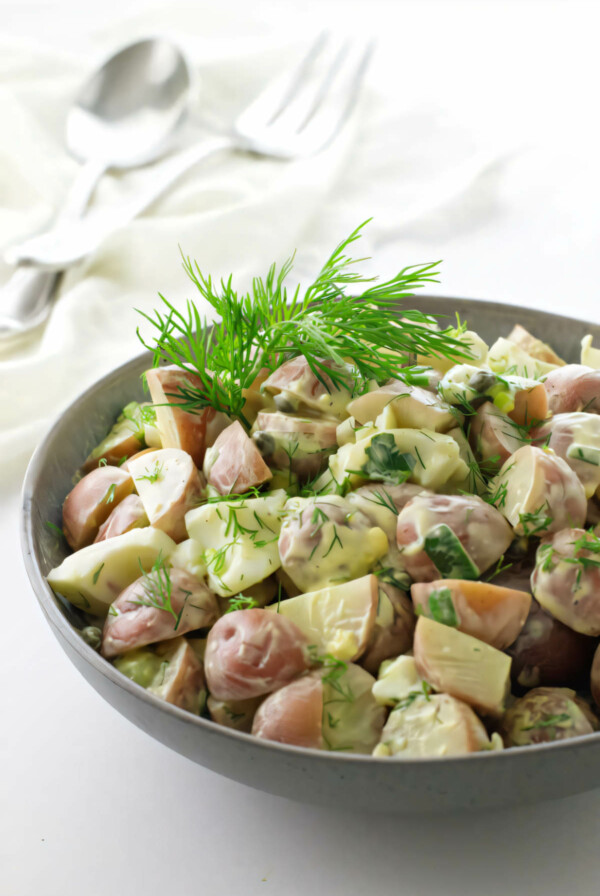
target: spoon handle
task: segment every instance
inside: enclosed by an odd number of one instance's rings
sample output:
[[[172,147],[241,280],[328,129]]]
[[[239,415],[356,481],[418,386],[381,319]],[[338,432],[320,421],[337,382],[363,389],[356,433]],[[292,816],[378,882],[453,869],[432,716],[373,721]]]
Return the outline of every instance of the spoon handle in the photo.
[[[24,337],[43,323],[47,318],[61,273],[34,269],[19,265],[6,283],[0,290],[0,344],[10,342]],[[71,222],[80,217],[85,210],[100,178],[106,170],[106,164],[92,160],[84,165],[80,170],[60,210],[57,220],[61,222]]]
[[[27,240],[5,252],[5,260],[28,263],[50,270],[64,270],[89,255],[99,247],[101,243],[117,229],[127,224],[151,205],[176,181],[198,163],[216,152],[239,145],[229,137],[220,137],[209,139],[191,147],[166,160],[156,167],[152,182],[148,189],[130,201],[119,206],[91,212],[80,222],[64,221],[45,233]]]

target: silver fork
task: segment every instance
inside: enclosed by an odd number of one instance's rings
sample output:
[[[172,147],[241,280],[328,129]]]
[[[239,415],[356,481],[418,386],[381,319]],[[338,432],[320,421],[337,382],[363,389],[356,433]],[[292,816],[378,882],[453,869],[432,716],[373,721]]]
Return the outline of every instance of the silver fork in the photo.
[[[10,249],[5,256],[8,261],[30,264],[53,271],[65,269],[90,254],[117,228],[129,222],[149,206],[188,170],[213,153],[229,149],[289,160],[316,154],[332,142],[346,123],[357,100],[373,49],[372,42],[358,45],[350,40],[334,47],[332,38],[325,33],[315,41],[299,64],[291,71],[273,81],[237,118],[229,135],[211,138],[158,165],[151,187],[131,201],[118,207],[90,213],[75,225],[67,223]]]

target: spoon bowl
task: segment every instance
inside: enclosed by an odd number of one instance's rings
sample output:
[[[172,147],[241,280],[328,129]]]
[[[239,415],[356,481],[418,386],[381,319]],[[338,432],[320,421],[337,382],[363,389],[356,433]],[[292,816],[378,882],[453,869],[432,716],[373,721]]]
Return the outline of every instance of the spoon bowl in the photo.
[[[71,152],[82,161],[93,159],[103,162],[106,167],[127,168],[147,162],[156,157],[186,112],[190,85],[190,70],[180,50],[167,40],[156,38],[136,42],[124,48],[104,63],[85,84],[68,115],[66,131],[67,144]]]

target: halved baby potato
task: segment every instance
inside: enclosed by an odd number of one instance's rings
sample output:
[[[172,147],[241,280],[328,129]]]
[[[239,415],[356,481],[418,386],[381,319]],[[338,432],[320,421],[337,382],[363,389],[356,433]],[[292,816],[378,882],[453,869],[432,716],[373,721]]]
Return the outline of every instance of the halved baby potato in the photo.
[[[378,603],[374,629],[360,661],[361,665],[371,674],[376,675],[382,663],[392,657],[397,657],[411,649],[416,619],[410,598],[401,590],[378,579]]]
[[[107,519],[118,504],[135,490],[132,476],[115,466],[104,466],[93,470],[81,479],[69,493],[63,504],[63,529],[67,542],[74,551],[91,544],[98,534],[100,527]]]
[[[294,622],[318,654],[328,654],[343,662],[357,659],[365,651],[374,629],[378,602],[378,579],[370,574],[359,579],[307,593],[270,605],[266,609]]]
[[[412,584],[411,595],[417,613],[427,616],[475,637],[500,650],[504,650],[516,640],[526,621],[532,599],[530,593],[498,586],[482,581],[443,579],[438,581]]]
[[[536,359],[546,363],[561,366],[565,366],[565,361],[558,356],[551,347],[530,333],[523,327],[519,324],[516,324],[508,337],[509,341],[516,344],[531,356]]]
[[[120,465],[124,459],[129,457],[144,447],[144,426],[140,413],[140,405],[136,402],[131,402],[125,407],[108,434],[96,447],[90,454],[82,466],[85,473],[98,467],[103,463],[113,465]]]
[[[262,383],[262,391],[272,396],[278,410],[284,413],[303,413],[308,411],[314,414],[343,419],[348,416],[347,406],[352,394],[345,385],[337,386],[326,373],[321,372],[321,378],[317,378],[304,355],[287,360]],[[352,373],[349,367],[343,372],[348,379]],[[334,362],[325,362],[325,367],[334,368]]]
[[[137,494],[130,494],[119,503],[100,527],[94,541],[99,542],[122,534],[134,528],[149,526],[149,521],[143,503]]]
[[[256,445],[247,434],[239,421],[235,421],[219,434],[214,444],[206,450],[204,461],[203,470],[209,484],[221,495],[242,494],[265,483],[272,478],[272,473],[264,461]]]
[[[519,449],[507,460],[489,486],[495,505],[509,522],[517,535],[534,535],[539,536],[559,531],[566,527],[581,527],[586,519],[587,503],[584,487],[568,464],[551,450],[525,445]]]
[[[257,709],[251,728],[252,734],[260,738],[307,748],[319,749],[323,747],[322,727],[323,707],[323,688],[321,677],[317,674],[313,673],[297,679],[276,691],[265,699]]]
[[[466,703],[447,694],[419,694],[412,700],[407,700],[392,710],[383,729],[379,743],[372,752],[375,757],[413,758],[458,756],[494,748],[481,721]]]
[[[183,450],[168,448],[148,453],[130,461],[128,467],[149,519],[152,526],[164,531],[177,542],[184,540],[187,536],[185,521],[185,514],[199,503],[205,493],[205,483],[202,475],[197,469],[190,455]]]
[[[102,654],[108,658],[132,649],[183,635],[191,631],[211,626],[217,620],[219,613],[216,597],[207,587],[204,582],[183,569],[163,565],[139,578],[126,588],[113,603],[104,625],[102,648]]]
[[[279,568],[281,563],[277,543],[286,493],[282,490],[269,492],[263,497],[226,500],[206,504],[189,511],[186,516],[186,525],[190,536],[200,547],[204,553],[211,588],[222,597],[230,597],[267,578]]]
[[[540,687],[532,690],[519,699],[508,709],[503,718],[500,731],[506,747],[522,746],[567,739],[592,732],[598,728],[598,721],[588,705],[571,689],[562,687]]]
[[[226,415],[211,408],[204,408],[194,413],[177,406],[185,403],[185,390],[194,389],[202,391],[202,381],[199,377],[176,366],[164,366],[150,369],[144,373],[156,411],[156,425],[160,435],[162,447],[183,450],[189,454],[198,468],[202,467],[206,447],[212,445],[220,432],[232,422]]]
[[[293,621],[283,616],[260,609],[255,608],[244,610],[236,610],[221,617],[210,630],[207,641],[204,660],[207,683],[212,696],[221,700],[243,700],[268,694],[284,686],[309,668],[310,660],[307,638]]]
[[[197,715],[203,710],[206,697],[204,676],[202,666],[186,639],[182,637],[166,643],[158,645],[156,649],[157,656],[161,661],[161,673],[148,688],[149,692],[154,694],[167,702],[193,713]]]
[[[498,470],[524,443],[524,437],[512,419],[501,411],[492,402],[488,401],[479,407],[476,413],[469,421],[469,441],[478,461],[486,463],[488,469]]]
[[[347,408],[348,412],[360,425],[375,420],[387,406],[393,413],[396,428],[428,429],[432,431],[445,432],[456,424],[456,412],[445,401],[426,389],[408,384],[401,380],[390,380],[389,382],[371,392],[367,392],[351,401]]]
[[[167,560],[176,543],[164,532],[152,527],[134,529],[113,538],[90,545],[65,558],[62,563],[48,574],[48,581],[51,587],[74,605],[95,615],[105,615],[110,606],[123,590],[139,577],[141,569],[148,572],[158,559]]]
[[[436,691],[449,694],[466,703],[485,715],[500,717],[504,711],[505,702],[510,690],[510,675],[511,659],[504,653],[476,638],[421,615],[417,622],[413,648],[416,666],[419,673]]]

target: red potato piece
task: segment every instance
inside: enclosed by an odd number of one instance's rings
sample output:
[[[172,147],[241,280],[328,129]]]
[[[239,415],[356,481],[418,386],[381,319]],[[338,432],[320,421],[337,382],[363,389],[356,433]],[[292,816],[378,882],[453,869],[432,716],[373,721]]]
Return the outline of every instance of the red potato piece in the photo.
[[[435,607],[445,598],[451,604],[448,609],[454,609],[458,622],[457,629],[481,640],[500,650],[504,650],[516,640],[526,621],[531,603],[531,593],[501,587],[482,581],[458,580],[445,579],[432,582],[414,584],[411,589],[411,595],[416,612],[432,617],[432,597],[436,602]]]
[[[304,408],[318,414],[343,419],[349,415],[346,409],[352,393],[345,387],[338,388],[327,374],[323,374],[322,381],[317,378],[311,369],[305,357],[299,356],[284,363],[265,380],[262,386],[263,391],[274,396],[275,406],[283,413],[301,413]],[[333,362],[325,361],[324,366],[331,369],[335,366]],[[345,373],[350,376],[349,368]]]
[[[388,540],[382,528],[372,525],[370,520],[347,499],[339,495],[330,495],[321,497],[290,499],[286,504],[286,515],[280,531],[278,546],[283,569],[301,591],[314,591],[334,582],[354,580],[370,572],[388,549]]]
[[[122,534],[134,528],[149,526],[149,521],[142,502],[137,494],[130,494],[117,505],[106,520],[100,527],[94,541],[96,543]]]
[[[388,551],[379,559],[377,569],[387,570],[387,578],[400,588],[407,588],[409,583],[396,540],[397,519],[400,511],[417,495],[429,495],[433,493],[415,484],[406,482],[400,485],[385,483],[369,484],[361,487],[345,496],[348,503],[357,508],[371,523],[384,531],[388,539]]]
[[[380,580],[378,584],[378,605],[374,628],[366,649],[360,660],[360,665],[375,677],[383,661],[403,654],[411,650],[416,622],[412,602],[402,590]]]
[[[389,407],[393,413],[398,428],[427,429],[433,431],[445,432],[456,425],[456,413],[449,404],[436,395],[426,389],[408,384],[401,380],[391,380],[387,383],[350,401],[347,407],[347,412],[361,424],[374,421],[385,408]]]
[[[139,578],[124,590],[113,604],[105,622],[101,653],[107,657],[113,657],[135,648],[177,637],[191,631],[210,626],[217,620],[219,613],[216,597],[203,582],[183,569],[162,567]]]
[[[205,682],[202,666],[191,647],[182,636],[171,642],[157,647],[157,655],[162,658],[164,664],[162,678],[160,684],[152,684],[147,690],[165,701],[195,714],[199,714],[203,707],[205,696]]]
[[[484,572],[504,554],[513,539],[512,531],[503,516],[493,507],[475,495],[416,495],[399,514],[397,524],[397,543],[401,553],[401,560],[412,579],[417,582],[430,582],[440,578],[441,574],[425,551],[424,539],[433,528],[441,524],[447,525],[456,536],[480,573]]]
[[[416,625],[413,649],[418,674],[438,692],[446,693],[463,701],[484,715],[499,717],[503,714],[506,699],[510,689],[510,672],[511,660],[507,655],[482,641],[447,625],[443,625],[424,616],[420,616]]]
[[[254,443],[249,437],[240,423],[235,421],[219,434],[213,446],[206,451],[203,470],[209,484],[215,488],[221,495],[245,493],[250,489],[261,485],[272,478],[272,474]]]
[[[600,486],[600,415],[578,412],[557,414],[541,425],[533,429],[530,434],[533,443],[539,446],[547,446],[566,462],[576,475],[584,487],[586,498],[590,499]]]
[[[378,581],[375,576],[369,575],[355,580],[299,595],[266,608],[292,621],[318,653],[332,656],[343,662],[355,660],[362,655],[371,639],[375,624],[379,596]]]
[[[565,365],[565,361],[558,356],[551,347],[534,336],[519,324],[516,324],[507,338],[525,351],[532,357],[543,362],[563,366]]]
[[[485,402],[470,419],[469,434],[469,442],[477,460],[487,464],[487,469],[499,469],[505,461],[523,445],[523,438],[513,420],[502,412],[491,402]]]
[[[323,687],[320,677],[315,675],[309,675],[300,678],[286,685],[267,697],[257,710],[252,727],[252,734],[261,738],[292,745],[316,749],[323,749],[322,728],[323,700]]]
[[[533,599],[528,617],[522,630],[515,642],[506,651],[512,658],[511,674],[513,683],[525,688],[532,688],[540,686],[563,686],[577,687],[587,680],[596,643],[595,639],[576,632],[564,625],[543,609],[537,601]]]
[[[119,503],[133,492],[134,484],[131,476],[119,468],[110,465],[93,470],[81,479],[66,497],[63,506],[63,529],[67,542],[75,552],[93,543],[100,527]]]
[[[100,462],[105,460],[108,465],[121,466],[124,458],[129,458],[139,451],[143,444],[140,440],[137,435],[130,431],[124,433],[122,439],[95,456],[94,452],[87,458],[82,467],[83,471],[86,473],[101,466]]]
[[[596,535],[581,528],[564,529],[544,540],[537,550],[536,562],[531,581],[534,596],[544,609],[565,625],[582,634],[594,637],[600,636],[600,539]]]
[[[376,683],[375,678],[362,667],[353,663],[348,663],[341,668],[326,658],[324,663],[316,673],[321,676],[323,687],[323,739],[327,750],[355,753],[370,754],[379,741],[387,713],[386,709],[378,703],[373,694],[373,687]]]
[[[372,754],[378,757],[393,756],[397,758],[447,757],[465,755],[492,747],[485,728],[468,704],[446,694],[432,694],[426,700],[424,695],[391,712],[383,729],[380,742]]]
[[[191,509],[197,506],[205,493],[205,481],[203,475],[197,470],[190,455],[178,449],[160,449],[140,456],[128,462],[128,467],[147,514],[151,525],[165,532],[178,543],[188,538],[185,523],[185,514]]]
[[[580,527],[585,522],[587,503],[584,488],[576,475],[566,462],[549,450],[527,445],[519,449],[503,466],[489,486],[491,495],[495,497],[494,503],[513,527],[517,535],[543,535],[558,531],[568,526]]]
[[[288,470],[302,479],[315,478],[327,465],[327,457],[337,450],[337,422],[325,419],[295,417],[277,412],[260,411],[252,428],[252,437],[262,456],[269,466],[275,469]]]
[[[211,408],[206,408],[196,413],[183,410],[177,406],[186,400],[178,397],[180,389],[192,389],[202,390],[201,378],[174,365],[147,370],[145,375],[156,412],[156,426],[159,431],[163,448],[181,449],[189,454],[198,468],[202,467],[206,448],[213,444],[219,433],[230,424],[230,420],[226,415]]]
[[[600,644],[596,649],[591,667],[590,678],[590,686],[592,697],[597,707],[600,709]]]
[[[545,420],[548,414],[548,396],[544,384],[541,383],[529,388],[517,391],[514,397],[514,409],[507,414],[516,424],[523,426],[529,426],[534,422]]]
[[[515,702],[505,714],[501,724],[500,731],[506,747],[521,746],[557,741],[592,733],[597,729],[598,721],[587,704],[577,696],[575,691],[568,688],[539,687],[532,690]]]
[[[304,635],[292,621],[278,614],[263,609],[236,610],[223,616],[215,624],[209,633],[205,655],[205,672],[210,692],[215,698],[223,700],[240,700],[260,696],[277,690],[308,669],[309,663],[308,643]]]
[[[544,387],[547,393],[549,410],[553,415],[581,411],[595,414],[600,413],[600,370],[577,364],[570,364],[550,372],[544,380]]]

